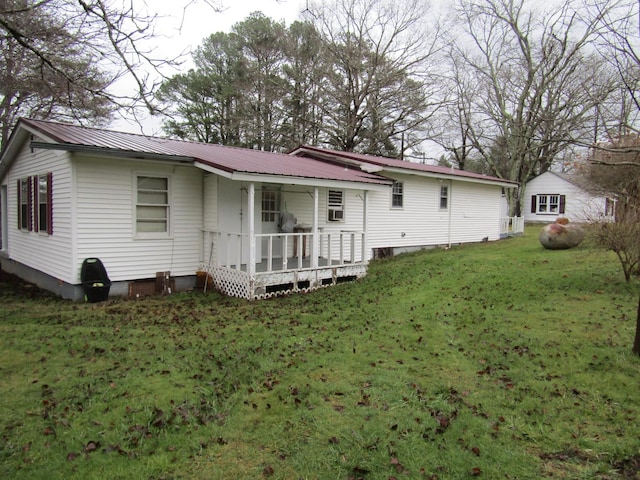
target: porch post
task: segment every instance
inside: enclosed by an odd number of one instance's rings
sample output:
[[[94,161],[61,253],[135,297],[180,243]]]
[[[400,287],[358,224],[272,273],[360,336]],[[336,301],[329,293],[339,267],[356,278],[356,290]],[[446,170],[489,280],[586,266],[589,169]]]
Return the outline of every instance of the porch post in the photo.
[[[317,185],[314,189],[313,200],[314,204],[313,209],[312,234],[311,257],[311,268],[316,269],[318,268],[319,256],[320,255],[319,248],[318,228],[319,212],[318,214],[319,206],[319,191]]]
[[[363,217],[363,225],[362,246],[362,250],[361,257],[364,264],[368,263],[368,235],[367,231],[368,225],[368,199],[369,191],[365,189],[364,194]]]
[[[255,226],[255,184],[250,182],[248,189],[248,224],[249,246],[249,256],[247,270],[250,277],[254,277],[256,270],[256,249]]]

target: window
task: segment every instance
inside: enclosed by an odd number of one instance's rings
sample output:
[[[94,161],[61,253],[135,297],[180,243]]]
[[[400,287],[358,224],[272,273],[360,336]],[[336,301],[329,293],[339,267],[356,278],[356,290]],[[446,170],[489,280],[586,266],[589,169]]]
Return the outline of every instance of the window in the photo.
[[[35,176],[33,186],[35,203],[34,216],[34,229],[43,233],[52,234],[52,191],[51,187],[52,179],[52,173]]]
[[[45,233],[51,235],[53,233],[52,202],[52,173],[30,176],[17,181],[18,229],[26,231],[33,231]]]
[[[605,200],[605,207],[604,216],[607,217],[615,217],[616,207],[616,200],[608,197]]]
[[[448,209],[448,207],[449,187],[446,185],[441,185],[440,188],[440,209],[444,210]]]
[[[565,213],[565,196],[557,194],[541,194],[537,195],[533,195],[531,199],[531,213],[555,215]]]
[[[279,217],[280,210],[279,201],[279,192],[274,190],[262,190],[262,222],[274,222],[278,221]]]
[[[32,223],[31,213],[32,207],[31,202],[32,194],[31,177],[19,179],[17,184],[18,204],[18,229],[31,231]]]
[[[403,182],[395,181],[392,187],[392,208],[403,208]]]
[[[335,222],[344,220],[344,192],[337,190],[328,190],[328,221]]]
[[[169,179],[166,177],[136,176],[137,195],[136,208],[136,234],[150,234],[169,233]]]

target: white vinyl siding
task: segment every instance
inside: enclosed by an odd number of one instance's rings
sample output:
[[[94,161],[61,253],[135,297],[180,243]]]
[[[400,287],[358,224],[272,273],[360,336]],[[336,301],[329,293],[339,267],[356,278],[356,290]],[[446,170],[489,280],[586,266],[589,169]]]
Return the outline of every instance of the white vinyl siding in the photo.
[[[69,283],[75,283],[76,275],[73,262],[72,217],[71,209],[72,201],[72,184],[71,161],[68,153],[60,151],[36,149],[32,151],[26,143],[5,178],[7,187],[8,217],[7,245],[2,247],[8,254],[10,259]],[[46,229],[39,233],[33,229],[18,229],[18,203],[17,180],[29,177],[33,179],[50,171],[54,184],[52,194],[53,222],[54,235],[46,235]],[[32,199],[32,222],[34,204]]]
[[[402,211],[389,207],[389,193],[373,191],[369,193],[368,244],[371,253],[371,249],[392,247],[402,251],[431,246],[453,244],[468,242],[479,242],[486,237],[490,240],[500,239],[500,225],[502,190],[500,186],[469,182],[442,180],[423,176],[394,174],[394,179],[403,183],[404,205]],[[445,181],[447,186],[447,209],[441,209],[442,185]]]
[[[78,249],[76,259],[78,269],[84,259],[90,257],[100,258],[105,266],[112,281],[130,280],[155,277],[156,272],[170,271],[172,276],[193,275],[197,269],[200,258],[203,219],[202,172],[192,167],[157,164],[152,166],[148,163],[116,160],[104,161],[92,158],[77,160],[77,196],[76,209]],[[136,177],[150,171],[157,177],[170,177],[172,219],[171,236],[143,238],[135,234],[135,221]]]

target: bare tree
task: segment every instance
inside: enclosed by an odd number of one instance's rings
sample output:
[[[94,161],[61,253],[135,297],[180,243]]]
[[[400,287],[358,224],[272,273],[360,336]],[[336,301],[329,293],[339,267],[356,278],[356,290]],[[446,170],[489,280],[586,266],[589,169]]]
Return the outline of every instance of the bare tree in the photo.
[[[408,0],[401,2],[386,0],[331,0],[320,3],[314,2],[306,12],[308,20],[314,24],[323,37],[333,70],[329,74],[324,93],[326,107],[323,112],[328,144],[345,151],[361,151],[392,156],[400,154],[403,135],[405,149],[422,141],[420,131],[433,113],[440,99],[436,96],[437,83],[426,83],[429,60],[435,56],[434,41],[437,31],[427,31],[423,22],[428,16],[428,4],[422,0]]]
[[[624,93],[619,104],[619,115],[614,118],[619,121],[618,128],[618,135],[624,135],[626,130],[638,132],[637,122],[640,111],[640,45],[639,38],[640,34],[638,20],[640,16],[640,3],[635,0],[591,0],[590,8],[587,12],[586,22],[595,24],[598,37],[597,47],[599,51],[605,60],[609,62],[620,77]]]
[[[615,253],[618,258],[627,282],[640,275],[640,137],[636,134],[631,134],[616,138],[605,144],[598,144],[594,150],[586,175],[592,190],[596,193],[615,201],[615,221],[611,222],[605,219],[593,218],[591,230],[593,237],[598,245]],[[632,351],[640,357],[640,298],[639,296],[635,338]]]
[[[591,46],[596,35],[594,23],[586,25],[576,16],[573,2],[563,3],[559,8],[536,12],[527,0],[459,0],[457,10],[462,30],[457,30],[449,40],[452,66],[451,81],[458,82],[461,70],[472,76],[473,93],[458,92],[463,114],[458,117],[464,137],[482,157],[494,175],[518,182],[522,187],[532,177],[547,170],[562,151],[577,141],[586,142],[591,139],[596,108],[606,99],[614,88],[614,83],[601,58],[592,51]],[[508,192],[512,214],[520,215],[525,192],[523,187]],[[502,152],[503,157],[495,157],[496,150]]]
[[[160,36],[154,29],[158,16],[140,8],[144,3],[115,0],[3,0],[0,4],[0,45],[3,55],[2,63],[3,81],[0,85],[0,130],[4,141],[18,116],[32,116],[40,118],[64,118],[77,122],[107,120],[115,110],[135,118],[141,107],[149,113],[158,112],[153,96],[162,79],[164,67],[177,67],[180,58],[169,58],[155,52],[153,40]],[[205,3],[218,12],[224,7],[219,0],[181,0],[185,8],[197,2]]]

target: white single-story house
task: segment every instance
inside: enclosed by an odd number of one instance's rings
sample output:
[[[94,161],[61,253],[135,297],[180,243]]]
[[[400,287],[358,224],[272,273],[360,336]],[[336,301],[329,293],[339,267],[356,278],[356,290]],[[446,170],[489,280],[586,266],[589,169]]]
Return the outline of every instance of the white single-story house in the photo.
[[[366,156],[366,161],[356,155],[304,147],[290,155],[180,141],[21,118],[0,156],[1,268],[69,299],[84,298],[83,265],[87,259],[99,259],[106,269],[110,295],[137,295],[161,287],[163,291],[193,288],[199,271],[210,275],[214,286],[223,293],[248,299],[261,298],[285,291],[308,290],[364,276],[373,252],[498,239],[501,232],[500,205],[502,188],[514,185],[492,177]]]
[[[572,222],[583,223],[598,220],[613,220],[615,213],[615,201],[609,198],[594,195],[588,191],[584,178],[578,174],[571,174],[547,171],[527,182],[525,191],[524,214],[525,222],[538,223],[553,223],[557,217],[565,217]]]

